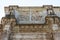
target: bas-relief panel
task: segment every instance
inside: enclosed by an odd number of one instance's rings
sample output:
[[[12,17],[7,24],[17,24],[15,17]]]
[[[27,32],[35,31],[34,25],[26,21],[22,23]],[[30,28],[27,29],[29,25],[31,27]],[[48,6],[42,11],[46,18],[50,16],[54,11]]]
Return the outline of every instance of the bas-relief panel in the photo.
[[[32,8],[28,9],[30,8],[26,9],[20,8],[22,9],[17,10],[19,9],[16,10],[18,13],[19,14],[17,18],[19,21],[19,23],[41,23],[39,22],[44,23],[45,20],[44,19],[46,15],[46,10],[44,9]],[[16,13],[16,12],[15,11],[15,13]],[[42,15],[42,13],[43,13],[43,14]]]

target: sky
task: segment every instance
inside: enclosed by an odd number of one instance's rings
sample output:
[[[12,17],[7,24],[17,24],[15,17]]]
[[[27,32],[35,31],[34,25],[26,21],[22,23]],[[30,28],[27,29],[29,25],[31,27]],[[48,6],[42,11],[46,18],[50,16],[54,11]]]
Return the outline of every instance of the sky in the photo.
[[[0,21],[1,19],[1,18],[5,16],[4,7],[7,6],[12,5],[25,6],[36,6],[49,5],[60,6],[60,0],[0,0]]]

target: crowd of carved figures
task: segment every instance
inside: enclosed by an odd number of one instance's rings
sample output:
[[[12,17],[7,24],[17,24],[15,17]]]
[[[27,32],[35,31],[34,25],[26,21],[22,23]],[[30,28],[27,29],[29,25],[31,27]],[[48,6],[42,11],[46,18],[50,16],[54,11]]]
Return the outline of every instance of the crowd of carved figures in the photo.
[[[52,31],[54,30],[52,28],[50,24],[54,24],[53,18],[49,17],[48,16],[46,17],[46,24],[29,24],[27,25],[27,24],[23,24],[21,25],[21,24],[16,24],[16,19],[12,18],[11,19],[8,19],[8,18],[2,18],[2,21],[4,21],[4,22],[2,22],[2,25],[4,23],[4,25],[8,24],[9,21],[9,24],[11,24],[12,30],[11,30],[11,34],[13,34],[13,40],[17,40],[17,38],[15,37],[15,35],[18,35],[18,33],[33,33],[33,34],[21,34],[23,38],[22,40],[26,40],[26,39],[29,39],[29,38],[24,38],[24,36],[27,36],[30,37],[34,35],[34,33],[40,33],[40,34],[39,34],[40,36],[38,36],[38,34],[35,34],[35,38],[32,37],[32,38],[30,38],[30,40],[33,40],[34,38],[36,40],[40,39],[43,40],[46,39],[46,40],[52,40]],[[55,23],[59,23],[59,21],[57,17],[55,17]],[[45,37],[43,37],[42,35],[44,35]],[[31,36],[28,35],[31,35]],[[50,36],[47,35],[50,35]],[[43,33],[41,34],[41,33]],[[46,33],[44,34],[44,33]],[[42,36],[40,37],[40,36]],[[58,21],[57,20],[58,20]],[[7,23],[6,22],[7,22]],[[50,22],[50,23],[49,22]],[[11,24],[12,23],[12,24]],[[19,35],[20,35],[20,34]],[[37,36],[36,35],[37,35]],[[37,36],[38,36],[38,37]],[[51,36],[51,37],[50,37]],[[39,37],[39,38],[38,38]],[[20,39],[21,39],[21,38]]]

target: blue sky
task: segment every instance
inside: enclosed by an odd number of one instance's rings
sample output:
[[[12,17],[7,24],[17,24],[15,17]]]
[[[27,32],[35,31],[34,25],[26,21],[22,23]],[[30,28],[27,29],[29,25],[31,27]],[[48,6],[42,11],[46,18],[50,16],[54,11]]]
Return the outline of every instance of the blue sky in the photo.
[[[4,10],[4,6],[14,5],[25,6],[36,6],[49,5],[60,6],[60,0],[0,0],[0,19],[4,16],[5,16]]]

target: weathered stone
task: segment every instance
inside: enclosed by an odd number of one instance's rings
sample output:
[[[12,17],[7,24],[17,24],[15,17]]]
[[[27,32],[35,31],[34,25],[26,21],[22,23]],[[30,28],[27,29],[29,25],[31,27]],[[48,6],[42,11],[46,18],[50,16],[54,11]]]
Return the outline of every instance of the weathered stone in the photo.
[[[58,12],[60,11],[60,7],[55,7],[51,5],[44,5],[43,7],[18,7],[18,6],[9,6],[9,7],[5,7],[5,14],[7,15],[1,19],[1,25],[0,25],[0,40],[2,39],[5,40],[6,39],[6,40],[59,40],[60,39],[60,36],[59,35],[60,35],[60,27],[59,26],[60,26],[60,18],[56,15],[57,13],[55,13],[58,10]],[[1,35],[3,35],[2,38]],[[47,13],[47,15],[45,15]],[[44,14],[43,16],[42,14]],[[44,18],[44,20],[42,18]],[[45,13],[45,14],[44,13]],[[41,15],[42,15],[42,16]],[[44,15],[45,15],[45,16]],[[43,21],[43,22],[42,22]],[[57,38],[57,39],[56,39]]]

